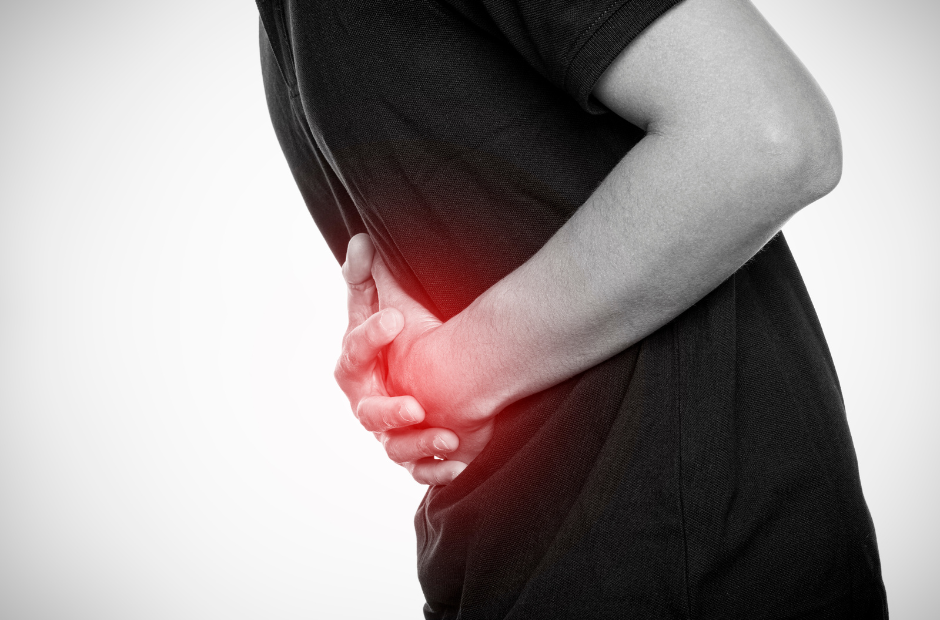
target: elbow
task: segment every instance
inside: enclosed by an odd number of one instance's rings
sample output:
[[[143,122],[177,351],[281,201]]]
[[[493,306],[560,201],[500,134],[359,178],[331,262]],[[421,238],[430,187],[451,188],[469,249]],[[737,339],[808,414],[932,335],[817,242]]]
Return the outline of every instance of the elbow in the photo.
[[[815,191],[812,200],[816,200],[828,194],[837,186],[841,179],[843,167],[843,158],[841,137],[837,122],[833,115],[831,127],[826,134],[826,139],[822,151],[817,155],[813,190]]]
[[[825,122],[812,124],[804,129],[794,145],[795,154],[795,163],[788,172],[790,180],[794,185],[802,207],[812,203],[830,193],[839,183],[842,173],[842,148],[840,132],[834,116]]]
[[[826,101],[822,101],[822,105],[786,120],[766,123],[760,128],[759,150],[766,155],[764,170],[771,180],[770,184],[780,192],[779,204],[784,207],[786,217],[828,194],[838,185],[842,174],[842,148],[840,131],[834,114]]]

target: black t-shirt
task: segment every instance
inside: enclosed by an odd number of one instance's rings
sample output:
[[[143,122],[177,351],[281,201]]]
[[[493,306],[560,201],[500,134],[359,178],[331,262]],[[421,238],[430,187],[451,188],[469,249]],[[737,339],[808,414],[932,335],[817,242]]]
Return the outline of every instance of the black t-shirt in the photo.
[[[518,402],[499,414],[492,443],[450,486],[430,488],[416,515],[419,577],[427,599],[426,618],[658,618],[883,617],[884,596],[872,524],[865,506],[835,370],[809,299],[781,234],[748,264],[684,314],[631,348],[562,384]],[[275,129],[305,202],[339,262],[352,233],[368,232],[401,286],[445,321],[461,311],[486,289],[531,257],[582,204],[617,162],[644,136],[642,131],[606,110],[589,96],[598,77],[630,41],[677,0],[339,0],[315,2],[261,0],[264,82]]]

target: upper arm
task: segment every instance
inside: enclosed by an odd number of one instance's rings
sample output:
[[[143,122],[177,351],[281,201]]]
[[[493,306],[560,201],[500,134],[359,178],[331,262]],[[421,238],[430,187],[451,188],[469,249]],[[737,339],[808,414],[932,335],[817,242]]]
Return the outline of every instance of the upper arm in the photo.
[[[650,26],[620,54],[597,81],[592,95],[612,111],[653,134],[691,136],[718,151],[764,154],[773,165],[815,175],[821,196],[834,186],[841,168],[841,149],[837,124],[830,105],[809,72],[748,0],[685,0]]]

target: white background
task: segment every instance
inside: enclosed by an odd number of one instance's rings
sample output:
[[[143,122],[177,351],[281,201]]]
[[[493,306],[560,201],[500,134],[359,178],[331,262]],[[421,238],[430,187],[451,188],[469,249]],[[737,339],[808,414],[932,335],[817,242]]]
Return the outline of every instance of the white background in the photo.
[[[259,73],[256,9],[250,1],[58,2],[0,4],[0,439],[0,618],[7,620],[132,620],[348,618],[421,618],[411,517],[424,490],[386,460],[372,437],[358,428],[330,375],[344,323],[344,285],[336,265],[305,210],[270,128]],[[937,618],[938,494],[938,274],[937,211],[940,3],[923,1],[761,0],[757,4],[815,75],[836,108],[844,138],[845,172],[836,192],[798,215],[786,228],[839,367],[866,493],[877,529],[893,618]]]

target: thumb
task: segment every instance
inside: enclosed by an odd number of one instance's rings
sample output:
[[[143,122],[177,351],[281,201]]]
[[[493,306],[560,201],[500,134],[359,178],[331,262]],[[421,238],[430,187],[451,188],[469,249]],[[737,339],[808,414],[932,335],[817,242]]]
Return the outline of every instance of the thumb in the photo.
[[[370,237],[364,233],[360,233],[351,238],[347,247],[346,259],[342,266],[343,275],[348,284],[357,285],[365,282],[370,276],[370,271],[375,253],[374,247]]]
[[[353,237],[348,244],[346,259],[342,267],[343,276],[347,284],[348,331],[363,323],[367,318],[377,311],[377,300],[376,289],[371,274],[371,270],[374,253],[374,247],[368,235],[360,234]]]

